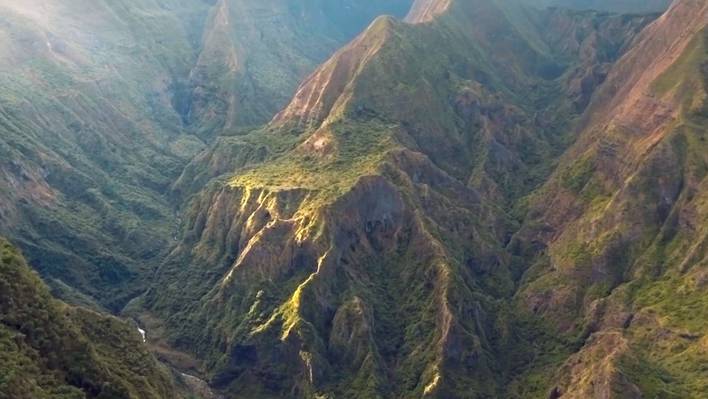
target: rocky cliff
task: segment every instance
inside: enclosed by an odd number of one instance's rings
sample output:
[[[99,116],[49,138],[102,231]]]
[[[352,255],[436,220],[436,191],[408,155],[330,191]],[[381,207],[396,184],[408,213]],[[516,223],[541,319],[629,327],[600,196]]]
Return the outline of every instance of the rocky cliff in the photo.
[[[532,297],[528,273],[537,255],[520,256],[516,248],[537,247],[522,240],[526,216],[520,201],[550,176],[565,147],[576,140],[573,127],[592,119],[606,84],[616,85],[614,76],[653,28],[642,29],[654,18],[556,10],[540,11],[490,1],[452,2],[444,7],[420,3],[409,23],[382,17],[306,79],[291,102],[268,126],[241,137],[237,147],[264,154],[239,164],[235,174],[225,174],[197,193],[189,206],[182,240],[161,268],[156,283],[141,300],[144,318],[158,318],[165,325],[166,341],[197,358],[197,368],[218,390],[251,397],[472,397],[542,395],[566,391],[561,382],[569,372],[550,375],[545,370],[566,370],[563,361],[574,353],[578,337],[556,333],[560,317],[541,318],[517,303]],[[203,159],[212,161],[221,150],[214,148]]]

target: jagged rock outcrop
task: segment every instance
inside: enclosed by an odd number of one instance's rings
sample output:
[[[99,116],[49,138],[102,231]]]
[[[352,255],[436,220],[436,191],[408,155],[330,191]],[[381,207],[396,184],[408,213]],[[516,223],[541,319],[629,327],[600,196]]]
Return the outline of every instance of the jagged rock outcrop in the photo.
[[[218,390],[251,397],[311,397],[318,395],[341,397],[474,397],[502,395],[512,390],[506,386],[535,355],[529,343],[537,330],[524,331],[510,313],[509,301],[523,267],[503,250],[517,224],[503,209],[529,192],[549,173],[554,157],[559,155],[574,116],[585,109],[573,84],[582,71],[603,68],[620,56],[650,17],[618,17],[604,14],[507,8],[492,1],[452,2],[447,11],[424,23],[404,23],[388,17],[381,18],[305,80],[292,101],[268,126],[235,140],[244,155],[263,147],[264,158],[245,156],[233,175],[223,175],[197,194],[186,212],[183,238],[158,273],[156,283],[140,301],[145,316],[161,318],[167,326],[167,340],[179,350],[190,352],[202,361],[202,374]],[[537,90],[559,93],[555,101],[537,101]],[[498,360],[516,348],[520,356],[507,363]],[[558,23],[552,31],[540,33],[545,20]],[[201,165],[212,164],[219,151],[214,148]],[[208,166],[204,176],[224,172]]]

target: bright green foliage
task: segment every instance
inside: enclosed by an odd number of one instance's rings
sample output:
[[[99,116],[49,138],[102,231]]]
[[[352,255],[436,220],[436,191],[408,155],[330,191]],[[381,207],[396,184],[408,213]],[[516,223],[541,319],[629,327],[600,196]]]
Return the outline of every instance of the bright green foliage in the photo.
[[[394,140],[397,127],[374,120],[363,123],[353,123],[339,122],[327,127],[322,139],[329,148],[322,154],[294,150],[276,158],[264,165],[245,170],[229,182],[231,186],[274,190],[301,189],[315,192],[315,203],[307,206],[316,207],[324,201],[333,201],[350,190],[360,177],[375,174],[388,153],[399,146]]]

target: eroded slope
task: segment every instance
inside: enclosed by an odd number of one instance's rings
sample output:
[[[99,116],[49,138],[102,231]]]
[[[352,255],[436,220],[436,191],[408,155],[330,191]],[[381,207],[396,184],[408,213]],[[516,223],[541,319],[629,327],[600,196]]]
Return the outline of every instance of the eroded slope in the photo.
[[[533,198],[528,219],[510,250],[527,259],[537,255],[537,262],[527,271],[517,298],[524,308],[552,324],[557,332],[580,335],[581,348],[558,373],[561,382],[556,391],[564,397],[584,397],[625,392],[625,397],[705,397],[707,386],[700,365],[706,361],[706,230],[708,219],[706,204],[706,138],[706,82],[708,6],[702,1],[676,1],[666,14],[645,29],[636,46],[613,67],[606,83],[595,97],[584,121],[584,132],[562,160],[557,172]]]
[[[173,210],[174,202],[166,193],[186,163],[214,137],[248,124],[266,122],[286,101],[301,78],[380,13],[405,14],[407,1],[317,1],[298,4],[288,1],[271,2],[179,0],[155,1],[64,1],[30,0],[0,3],[0,231],[22,247],[31,262],[64,299],[95,301],[115,312],[145,288],[146,278],[171,244],[178,219]]]
[[[548,14],[488,1],[452,2],[437,19],[413,25],[382,17],[310,76],[302,85],[291,103],[266,127],[228,143],[241,156],[237,173],[223,176],[196,194],[188,210],[182,241],[161,268],[155,286],[142,298],[143,318],[161,326],[168,343],[197,357],[196,366],[217,389],[251,397],[408,397],[477,397],[502,395],[509,380],[534,357],[532,329],[524,330],[509,305],[520,268],[503,249],[516,228],[508,207],[547,177],[561,148],[571,141],[570,126],[588,101],[580,101],[577,80],[590,73],[598,81],[582,86],[591,91],[604,79],[602,71],[619,56],[650,18],[554,11]],[[185,177],[223,173],[214,161],[230,151],[214,147]],[[556,21],[551,31],[539,29],[546,21]]]

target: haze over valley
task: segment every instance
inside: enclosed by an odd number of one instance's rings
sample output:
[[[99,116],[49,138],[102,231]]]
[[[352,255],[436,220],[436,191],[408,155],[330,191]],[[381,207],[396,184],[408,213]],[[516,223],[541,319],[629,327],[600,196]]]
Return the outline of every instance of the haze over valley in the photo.
[[[278,398],[470,398],[567,399],[708,398],[708,3],[704,0],[0,0],[0,379],[0,399],[87,398],[273,399]]]

